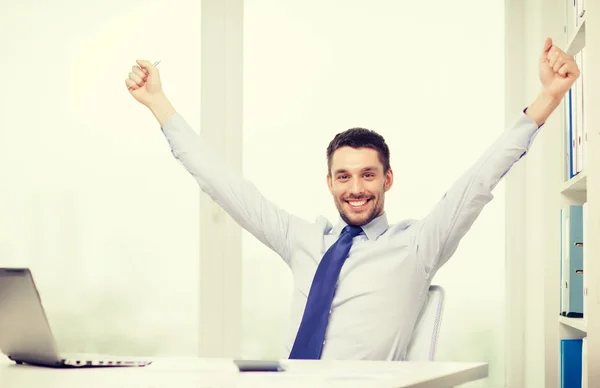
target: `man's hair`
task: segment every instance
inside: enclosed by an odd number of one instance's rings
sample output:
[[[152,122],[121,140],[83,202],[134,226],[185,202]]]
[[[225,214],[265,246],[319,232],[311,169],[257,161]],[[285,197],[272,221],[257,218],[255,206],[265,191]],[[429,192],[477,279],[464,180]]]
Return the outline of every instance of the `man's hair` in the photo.
[[[383,166],[384,174],[390,169],[390,152],[384,138],[379,134],[372,130],[359,127],[351,128],[337,134],[330,143],[327,148],[328,174],[331,174],[331,167],[332,157],[335,151],[340,148],[346,146],[354,148],[369,148],[378,152],[379,159]]]

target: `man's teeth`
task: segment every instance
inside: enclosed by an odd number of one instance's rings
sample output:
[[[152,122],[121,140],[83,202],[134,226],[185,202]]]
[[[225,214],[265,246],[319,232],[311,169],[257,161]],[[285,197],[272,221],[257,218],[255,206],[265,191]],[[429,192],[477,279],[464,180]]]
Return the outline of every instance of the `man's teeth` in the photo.
[[[362,200],[364,201],[349,201],[350,205],[355,207],[359,207],[365,204],[366,202],[366,200]]]

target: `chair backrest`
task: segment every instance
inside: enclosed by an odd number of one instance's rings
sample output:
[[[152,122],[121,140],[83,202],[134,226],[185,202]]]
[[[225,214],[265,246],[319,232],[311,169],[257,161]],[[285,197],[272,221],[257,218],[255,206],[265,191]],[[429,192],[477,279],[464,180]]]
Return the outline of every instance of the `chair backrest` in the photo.
[[[417,320],[407,351],[405,360],[410,361],[434,361],[436,352],[439,332],[444,306],[445,292],[442,286],[432,285],[429,288],[428,297]]]

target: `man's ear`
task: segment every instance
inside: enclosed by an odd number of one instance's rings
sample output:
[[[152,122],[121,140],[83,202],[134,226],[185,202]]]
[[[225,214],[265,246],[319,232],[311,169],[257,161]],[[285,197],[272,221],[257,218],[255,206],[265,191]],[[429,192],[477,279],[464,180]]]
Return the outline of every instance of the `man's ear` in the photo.
[[[327,174],[327,177],[326,177],[329,190],[332,195],[333,195],[332,179],[330,174]]]
[[[387,171],[385,178],[384,187],[385,192],[387,192],[392,187],[393,183],[393,172],[391,168]]]

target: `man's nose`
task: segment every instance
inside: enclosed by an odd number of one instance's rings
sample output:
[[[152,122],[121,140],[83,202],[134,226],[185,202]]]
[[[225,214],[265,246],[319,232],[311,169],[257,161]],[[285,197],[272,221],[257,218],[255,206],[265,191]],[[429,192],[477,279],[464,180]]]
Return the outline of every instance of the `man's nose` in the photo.
[[[363,194],[364,190],[363,182],[359,179],[353,179],[351,185],[351,194],[356,195],[354,196],[359,196]]]

